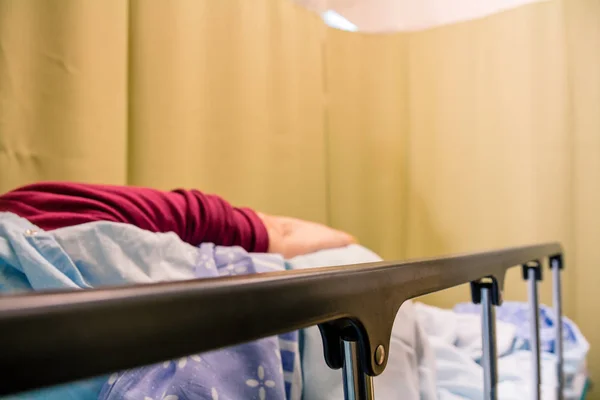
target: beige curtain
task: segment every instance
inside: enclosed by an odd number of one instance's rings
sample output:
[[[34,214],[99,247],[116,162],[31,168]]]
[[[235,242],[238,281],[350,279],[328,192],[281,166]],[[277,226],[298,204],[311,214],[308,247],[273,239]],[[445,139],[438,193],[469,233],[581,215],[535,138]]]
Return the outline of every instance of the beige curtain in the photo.
[[[570,196],[559,188],[569,188],[570,164],[568,125],[568,98],[564,46],[556,46],[563,40],[564,30],[560,6],[557,2],[524,7],[486,19],[414,35],[411,42],[410,65],[410,155],[408,206],[409,256],[431,255],[453,251],[473,251],[478,249],[558,239],[569,247],[571,239],[569,223]],[[519,281],[519,271],[514,270],[515,277],[507,287],[507,297],[525,294],[525,288]],[[567,310],[572,304],[569,276],[565,280]],[[544,285],[543,301],[550,301],[549,285]],[[435,296],[454,301],[454,296],[443,293]]]
[[[55,1],[17,0],[1,0],[0,5],[0,190],[4,191],[27,182],[43,179],[55,179],[126,183],[128,11],[122,0],[90,1],[73,0]]]
[[[568,263],[565,278],[566,312],[577,320],[594,347],[600,343],[594,296],[600,284],[600,245],[600,159],[600,0],[557,0],[533,4],[482,19],[419,32],[376,35],[341,32],[325,28],[318,17],[285,0],[155,0],[0,0],[0,192],[32,181],[53,179],[171,187],[195,187],[220,194],[235,203],[324,222],[349,230],[387,258],[413,258],[559,239],[566,246]],[[465,287],[429,296],[426,301],[445,307],[468,298]],[[506,298],[524,299],[525,290],[516,270],[508,279]],[[600,359],[593,351],[590,360],[592,376],[600,372]],[[549,284],[543,284],[542,301],[550,303]]]
[[[128,183],[167,188],[178,186],[196,187],[221,194],[232,202],[249,204],[271,212],[292,214],[321,221],[326,221],[325,142],[323,120],[323,101],[322,36],[324,29],[317,16],[296,9],[290,2],[259,0],[199,1],[195,0],[161,1],[133,0],[130,7],[129,104],[129,138]]]
[[[590,367],[593,378],[600,375],[600,356],[596,350],[600,344],[600,322],[597,296],[600,285],[600,247],[597,242],[600,237],[600,67],[600,1],[596,0],[565,1],[565,13],[567,24],[566,38],[567,48],[569,92],[569,113],[570,119],[566,135],[570,138],[571,162],[572,171],[570,185],[561,191],[565,194],[570,194],[572,203],[570,213],[572,237],[572,245],[569,249],[573,268],[571,303],[575,302],[573,311],[577,321],[589,339],[592,347]],[[592,395],[593,400],[600,397],[597,393]]]

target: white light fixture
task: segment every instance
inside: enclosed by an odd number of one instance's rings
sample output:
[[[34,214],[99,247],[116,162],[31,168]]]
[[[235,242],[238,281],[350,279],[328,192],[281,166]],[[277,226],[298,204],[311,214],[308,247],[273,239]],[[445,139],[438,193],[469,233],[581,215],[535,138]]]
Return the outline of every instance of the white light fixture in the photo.
[[[336,12],[332,10],[328,10],[321,14],[322,17],[326,24],[331,27],[334,28],[346,31],[358,31],[358,27],[340,15]]]
[[[421,30],[484,17],[527,4],[546,0],[292,0],[320,14],[329,26],[345,30],[369,32],[396,32]]]

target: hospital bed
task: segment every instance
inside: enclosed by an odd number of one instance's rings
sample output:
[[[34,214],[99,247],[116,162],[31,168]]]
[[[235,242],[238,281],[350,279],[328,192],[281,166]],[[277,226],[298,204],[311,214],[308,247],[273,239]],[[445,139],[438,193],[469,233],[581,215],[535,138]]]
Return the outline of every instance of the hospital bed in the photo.
[[[561,274],[564,267],[561,245],[554,243],[406,262],[383,262],[198,280],[87,290],[12,295],[0,297],[0,395],[6,395],[77,380],[196,353],[201,353],[311,326],[318,325],[322,336],[325,360],[330,368],[343,370],[345,399],[374,399],[373,377],[383,373],[388,361],[392,326],[398,309],[406,300],[470,282],[472,301],[481,306],[485,399],[497,399],[497,361],[495,331],[495,307],[501,304],[506,271],[514,267],[521,268],[528,285],[532,346],[532,397],[540,399],[540,354],[538,284],[547,275],[551,275],[553,286],[553,306],[557,317],[561,316]],[[556,324],[557,362],[556,399],[563,399],[562,324]]]

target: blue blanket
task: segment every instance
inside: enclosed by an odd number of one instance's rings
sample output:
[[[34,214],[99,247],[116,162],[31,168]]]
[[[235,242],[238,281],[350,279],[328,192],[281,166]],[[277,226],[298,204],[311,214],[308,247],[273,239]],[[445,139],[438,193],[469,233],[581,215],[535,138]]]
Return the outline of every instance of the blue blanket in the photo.
[[[508,301],[496,308],[496,320],[510,323],[516,327],[515,341],[513,345],[514,350],[531,351],[531,317],[528,303]],[[575,374],[581,371],[589,350],[589,344],[575,323],[566,316],[562,316],[564,370],[567,375]],[[552,354],[556,353],[555,327],[558,322],[554,309],[545,305],[540,305],[539,315],[540,321],[540,351]],[[454,308],[454,312],[466,314],[481,314],[481,307],[471,303],[459,303]]]
[[[281,256],[266,254],[250,254],[239,248],[228,248],[205,244],[197,248],[184,243],[175,234],[155,234],[124,224],[100,222],[46,232],[11,213],[0,213],[0,291],[6,293],[32,290],[93,288],[105,285],[144,283],[267,272],[286,269]],[[297,331],[214,352],[185,357],[64,386],[34,392],[11,398],[20,399],[138,399],[142,400],[229,399],[300,399],[302,388]]]

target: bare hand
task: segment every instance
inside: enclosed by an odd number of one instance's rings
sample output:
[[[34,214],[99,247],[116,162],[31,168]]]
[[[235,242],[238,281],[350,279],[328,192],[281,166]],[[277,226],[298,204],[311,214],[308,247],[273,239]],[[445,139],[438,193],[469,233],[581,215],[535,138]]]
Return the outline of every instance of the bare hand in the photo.
[[[282,254],[285,258],[289,258],[326,249],[343,247],[356,242],[355,238],[344,232],[336,230],[321,224],[288,217],[272,216],[259,213],[259,215],[266,227],[269,235],[269,252]]]

